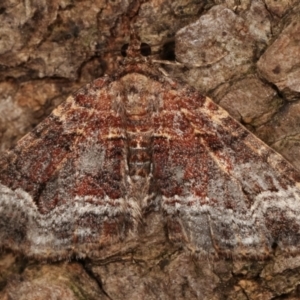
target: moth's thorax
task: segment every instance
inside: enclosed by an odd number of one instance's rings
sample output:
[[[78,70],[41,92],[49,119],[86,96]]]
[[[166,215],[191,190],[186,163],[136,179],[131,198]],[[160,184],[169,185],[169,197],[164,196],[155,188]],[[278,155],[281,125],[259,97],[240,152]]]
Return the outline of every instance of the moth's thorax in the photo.
[[[152,153],[152,140],[154,124],[154,117],[156,112],[159,108],[157,103],[159,103],[159,91],[161,88],[156,81],[150,79],[143,75],[136,73],[131,73],[121,78],[121,79],[118,85],[119,90],[118,95],[118,105],[117,105],[119,113],[122,114],[122,118],[126,136],[128,173],[133,182],[142,181],[151,175],[152,165],[151,159]]]

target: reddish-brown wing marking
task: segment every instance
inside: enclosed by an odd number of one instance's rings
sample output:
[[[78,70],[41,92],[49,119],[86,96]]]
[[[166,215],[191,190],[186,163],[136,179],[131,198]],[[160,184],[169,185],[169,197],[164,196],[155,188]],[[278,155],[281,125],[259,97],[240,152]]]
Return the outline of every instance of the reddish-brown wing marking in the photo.
[[[193,251],[212,254],[263,256],[271,252],[273,243],[277,243],[283,250],[294,251],[299,247],[300,204],[299,177],[283,158],[267,147],[210,100],[199,95],[191,89],[166,79],[149,64],[135,61],[127,64],[113,78],[107,77],[96,80],[79,91],[60,106],[31,133],[21,140],[16,148],[0,159],[0,246],[23,252],[27,255],[42,258],[62,258],[74,255],[96,257],[99,249],[117,241],[127,241],[138,235],[137,227],[145,214],[152,210],[165,214],[169,236],[172,241],[186,244]]]
[[[192,251],[212,254],[213,255],[263,257],[270,254],[275,243],[286,251],[296,251],[299,246],[300,220],[300,204],[299,175],[286,161],[254,136],[209,99],[202,100],[196,95],[188,94],[186,90],[179,90],[174,98],[164,101],[164,109],[160,115],[161,131],[156,133],[158,141],[153,147],[154,177],[162,197],[162,208],[168,216],[168,227],[171,240],[185,242]]]
[[[121,114],[113,109],[113,99],[110,93],[110,79],[105,78],[97,80],[78,91],[74,98],[70,97],[64,104],[60,106],[43,122],[32,132],[22,139],[14,149],[1,159],[1,198],[0,239],[3,246],[24,251],[27,255],[64,257],[69,254],[74,245],[81,245],[76,250],[78,254],[85,254],[92,249],[91,245],[104,245],[116,239],[124,238],[128,231],[133,228],[139,211],[136,203],[127,197],[126,167],[126,134]]]

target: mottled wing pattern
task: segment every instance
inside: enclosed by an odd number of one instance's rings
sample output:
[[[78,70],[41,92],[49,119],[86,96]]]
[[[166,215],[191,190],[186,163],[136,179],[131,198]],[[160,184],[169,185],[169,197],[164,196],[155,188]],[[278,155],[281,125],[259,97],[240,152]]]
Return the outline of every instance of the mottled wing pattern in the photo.
[[[153,148],[154,176],[162,196],[162,207],[168,218],[169,235],[171,240],[185,243],[194,252],[212,255],[264,257],[272,252],[272,248],[277,245],[284,251],[295,252],[300,246],[300,178],[296,171],[279,155],[248,131],[208,98],[204,99],[181,89],[171,101],[164,101],[164,109],[160,116],[161,130],[156,133],[156,141]]]
[[[192,89],[167,79],[149,64],[132,62],[118,72],[113,78],[105,77],[96,80],[79,91],[56,110],[32,132],[19,142],[16,148],[0,159],[0,246],[40,258],[64,258],[72,255],[98,257],[98,250],[114,242],[127,241],[138,236],[140,227],[147,229],[141,218],[150,212],[163,213],[166,217],[166,226],[170,240],[187,246],[192,252],[210,255],[264,257],[270,253],[275,245],[288,252],[296,252],[300,242],[300,204],[299,175],[285,160],[253,135],[209,99],[201,96]]]
[[[109,96],[109,84],[111,79],[104,77],[93,82],[82,89],[60,106],[44,121],[33,131],[20,141],[16,147],[0,160],[0,236],[1,246],[24,252],[27,255],[40,257],[55,256],[59,258],[68,256],[73,252],[79,256],[83,253],[87,254],[90,250],[123,238],[133,229],[139,207],[127,197],[126,178],[126,152],[124,147],[125,139],[123,123],[120,115],[112,109],[113,100]]]

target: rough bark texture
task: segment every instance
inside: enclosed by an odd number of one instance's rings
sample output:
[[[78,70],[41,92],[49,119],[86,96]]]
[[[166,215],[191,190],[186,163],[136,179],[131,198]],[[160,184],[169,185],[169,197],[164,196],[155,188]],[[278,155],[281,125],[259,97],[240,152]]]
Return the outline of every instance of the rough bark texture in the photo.
[[[300,50],[299,33],[300,21],[299,16],[300,0],[278,1],[261,0],[249,1],[193,1],[189,0],[165,1],[46,1],[33,0],[24,2],[4,0],[0,5],[0,133],[2,151],[9,148],[20,138],[44,118],[58,104],[79,87],[106,72],[113,72],[118,64],[119,50],[129,39],[129,27],[134,26],[142,41],[151,45],[156,57],[174,62],[174,55],[180,64],[163,65],[172,78],[179,78],[213,99],[258,136],[288,159],[300,171],[299,141],[300,135],[299,99],[300,95],[299,64]],[[166,240],[163,228],[159,228],[146,241],[141,240],[139,247],[111,254],[101,260],[52,263],[28,261],[11,253],[3,253],[0,260],[0,299],[284,299],[300,299],[300,257],[285,257],[279,253],[268,261],[227,260],[223,259],[210,261],[189,255],[179,247],[175,247]]]

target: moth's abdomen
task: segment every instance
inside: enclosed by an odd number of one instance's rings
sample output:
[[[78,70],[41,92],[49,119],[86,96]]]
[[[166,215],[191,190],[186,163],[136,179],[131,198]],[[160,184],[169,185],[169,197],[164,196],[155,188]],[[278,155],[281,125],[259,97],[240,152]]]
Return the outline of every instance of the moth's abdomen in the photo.
[[[128,145],[128,150],[127,161],[128,165],[129,175],[132,179],[140,177],[148,177],[151,171],[152,141],[152,135],[153,131],[151,128],[151,120],[150,116],[146,114],[147,115],[135,116],[127,116],[126,125],[126,129]]]

